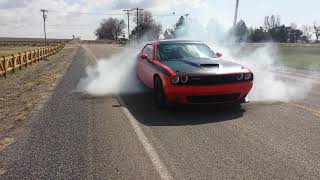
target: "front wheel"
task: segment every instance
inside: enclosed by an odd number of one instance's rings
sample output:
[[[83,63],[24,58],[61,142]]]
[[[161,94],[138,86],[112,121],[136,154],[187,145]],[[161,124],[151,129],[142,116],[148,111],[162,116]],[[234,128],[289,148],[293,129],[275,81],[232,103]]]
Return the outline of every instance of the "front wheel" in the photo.
[[[160,78],[159,77],[155,77],[154,80],[154,99],[155,105],[159,108],[165,108],[167,105],[165,96],[162,82]]]

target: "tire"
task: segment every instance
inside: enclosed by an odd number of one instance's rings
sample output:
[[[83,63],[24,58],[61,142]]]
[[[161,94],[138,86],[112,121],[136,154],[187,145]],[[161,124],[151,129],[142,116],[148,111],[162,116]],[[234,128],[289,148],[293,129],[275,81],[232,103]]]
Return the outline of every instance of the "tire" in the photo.
[[[163,86],[161,79],[157,76],[154,79],[154,89],[153,93],[154,101],[155,105],[159,108],[162,109],[166,107],[167,107],[167,105],[166,98],[164,93]]]

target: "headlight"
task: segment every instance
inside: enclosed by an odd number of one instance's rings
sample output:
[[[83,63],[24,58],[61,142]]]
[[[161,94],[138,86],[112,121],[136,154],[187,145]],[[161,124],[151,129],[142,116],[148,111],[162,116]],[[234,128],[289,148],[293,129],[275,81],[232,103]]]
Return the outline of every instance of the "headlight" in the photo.
[[[245,80],[249,80],[252,76],[251,73],[248,73],[244,75]]]
[[[182,83],[187,83],[188,79],[188,76],[183,76],[180,78]]]
[[[175,84],[179,83],[179,79],[181,79],[177,76],[173,77],[172,77],[171,81],[174,85]]]
[[[242,74],[238,74],[236,77],[236,79],[240,81],[241,80],[242,80],[244,75]]]

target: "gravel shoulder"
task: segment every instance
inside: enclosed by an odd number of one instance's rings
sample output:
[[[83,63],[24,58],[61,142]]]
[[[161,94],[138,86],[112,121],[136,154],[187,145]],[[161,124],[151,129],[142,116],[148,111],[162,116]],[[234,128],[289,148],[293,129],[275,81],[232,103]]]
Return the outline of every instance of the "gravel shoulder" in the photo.
[[[63,50],[45,60],[41,61],[15,73],[9,73],[7,78],[0,77],[0,151],[6,148],[9,144],[13,143],[16,136],[22,136],[28,132],[28,125],[30,122],[28,119],[34,111],[41,109],[42,105],[47,101],[54,89],[63,76],[69,65],[79,46],[80,45],[67,45]]]

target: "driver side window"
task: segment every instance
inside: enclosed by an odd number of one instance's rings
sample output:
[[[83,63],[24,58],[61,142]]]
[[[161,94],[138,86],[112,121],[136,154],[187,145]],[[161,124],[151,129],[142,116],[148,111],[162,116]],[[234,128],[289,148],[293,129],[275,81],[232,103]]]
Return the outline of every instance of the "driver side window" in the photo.
[[[149,44],[146,46],[145,47],[143,50],[143,53],[146,54],[147,54],[149,60],[154,60],[153,52],[154,50],[153,45]]]

